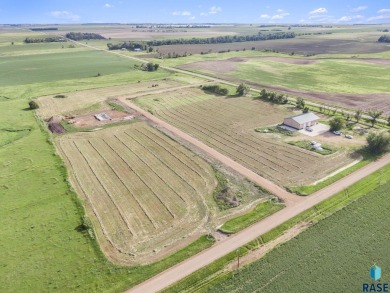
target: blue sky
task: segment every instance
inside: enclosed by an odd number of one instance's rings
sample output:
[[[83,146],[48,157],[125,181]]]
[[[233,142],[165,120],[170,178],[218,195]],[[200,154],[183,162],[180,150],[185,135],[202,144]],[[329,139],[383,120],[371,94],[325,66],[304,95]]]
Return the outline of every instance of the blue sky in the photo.
[[[190,22],[203,23],[336,23],[344,24],[355,23],[390,23],[390,0],[363,1],[355,0],[306,1],[272,0],[252,0],[230,1],[210,0],[188,1],[156,0],[51,0],[0,0],[0,23],[72,23],[105,22],[138,23],[144,22],[159,23],[186,23]]]

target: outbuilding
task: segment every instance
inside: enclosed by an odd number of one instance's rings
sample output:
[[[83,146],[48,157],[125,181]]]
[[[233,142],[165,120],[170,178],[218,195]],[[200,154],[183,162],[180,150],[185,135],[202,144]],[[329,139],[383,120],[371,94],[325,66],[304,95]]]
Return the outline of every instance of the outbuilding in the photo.
[[[319,119],[321,118],[319,117],[313,113],[309,112],[310,113],[306,113],[290,117],[284,119],[284,125],[297,129],[304,129],[304,128],[313,126],[318,124]]]

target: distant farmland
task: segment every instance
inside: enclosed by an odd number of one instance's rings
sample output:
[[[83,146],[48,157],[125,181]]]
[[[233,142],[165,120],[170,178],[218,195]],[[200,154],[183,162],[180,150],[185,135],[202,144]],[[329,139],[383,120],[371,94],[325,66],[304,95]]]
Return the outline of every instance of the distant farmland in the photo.
[[[253,132],[256,127],[278,124],[282,122],[283,118],[293,114],[285,108],[244,97],[225,97],[210,95],[195,88],[184,91],[159,95],[152,95],[138,98],[134,101],[142,107],[151,111],[164,120],[197,138],[219,151],[256,172],[256,173],[284,186],[305,184],[310,183],[325,176],[329,173],[353,161],[353,157],[342,151],[330,156],[324,156],[292,146],[266,135]]]
[[[204,161],[155,129],[143,123],[139,122],[128,125],[87,134],[81,133],[62,136],[57,141],[62,156],[71,169],[71,179],[78,193],[84,200],[102,248],[109,258],[119,263],[138,263],[152,260],[144,256],[161,257],[189,237],[199,235],[203,230],[208,218],[208,208],[206,202],[217,184],[212,168]]]

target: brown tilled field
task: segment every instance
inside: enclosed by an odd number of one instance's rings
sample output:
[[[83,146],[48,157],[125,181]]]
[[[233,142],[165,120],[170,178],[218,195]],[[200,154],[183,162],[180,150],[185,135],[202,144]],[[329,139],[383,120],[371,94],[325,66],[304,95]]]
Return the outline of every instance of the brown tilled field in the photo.
[[[203,160],[155,129],[141,122],[90,133],[79,133],[60,136],[56,142],[61,155],[70,168],[71,182],[85,203],[93,224],[102,249],[111,260],[121,263],[145,263],[165,255],[175,248],[181,247],[203,232],[209,217],[209,208],[206,204],[217,184],[213,169]]]
[[[390,48],[384,44],[379,43],[369,40],[364,41],[352,39],[331,39],[320,37],[297,37],[293,39],[281,40],[273,40],[250,42],[229,43],[221,44],[177,45],[168,45],[155,47],[157,48],[159,53],[165,54],[172,53],[181,54],[188,53],[197,54],[211,52],[243,50],[243,49],[250,50],[254,47],[257,50],[274,50],[279,52],[288,53],[294,52],[301,55],[310,54],[355,54],[374,53],[390,51]]]
[[[347,152],[341,151],[329,156],[324,156],[284,143],[280,140],[272,138],[257,133],[253,130],[258,127],[278,124],[282,122],[284,117],[290,116],[294,113],[288,111],[285,107],[273,105],[245,97],[225,97],[209,95],[197,89],[192,89],[180,92],[165,94],[158,97],[152,95],[139,98],[133,101],[145,109],[150,110],[162,119],[186,132],[266,178],[284,186],[307,184],[324,177],[328,174],[353,161],[354,157]]]

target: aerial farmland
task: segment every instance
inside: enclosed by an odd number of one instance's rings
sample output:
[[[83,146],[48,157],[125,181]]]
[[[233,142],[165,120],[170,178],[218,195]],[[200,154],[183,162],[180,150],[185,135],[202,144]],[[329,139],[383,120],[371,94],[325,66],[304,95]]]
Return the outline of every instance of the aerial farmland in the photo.
[[[265,292],[297,292],[347,290],[370,280],[364,277],[374,261],[384,272],[389,270],[385,245],[388,240],[385,197],[389,183],[390,108],[388,23],[369,24],[272,23],[273,14],[263,12],[260,18],[268,23],[236,24],[205,21],[224,14],[227,8],[213,6],[200,13],[172,10],[169,17],[186,17],[196,21],[168,24],[145,21],[110,23],[77,22],[86,17],[61,10],[45,13],[61,24],[27,24],[0,24],[0,211],[2,260],[0,266],[1,292],[253,292],[259,289]],[[316,118],[296,129],[284,121],[304,115]],[[105,3],[103,8],[114,13],[122,4]],[[374,227],[373,215],[379,213],[381,224]],[[291,14],[278,8],[278,20]],[[295,280],[300,274],[304,275],[305,285]],[[326,13],[319,8],[308,16]],[[375,249],[369,249],[371,240],[375,242]],[[340,268],[332,272],[333,264]]]

